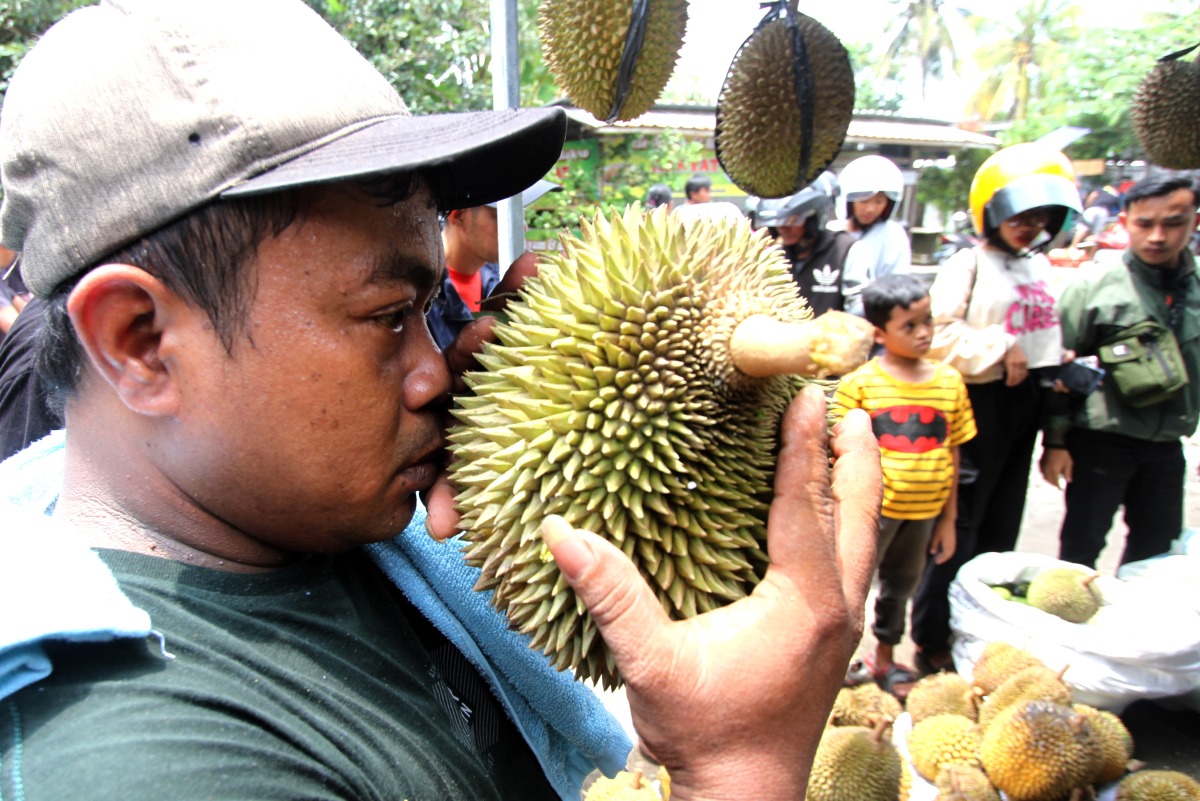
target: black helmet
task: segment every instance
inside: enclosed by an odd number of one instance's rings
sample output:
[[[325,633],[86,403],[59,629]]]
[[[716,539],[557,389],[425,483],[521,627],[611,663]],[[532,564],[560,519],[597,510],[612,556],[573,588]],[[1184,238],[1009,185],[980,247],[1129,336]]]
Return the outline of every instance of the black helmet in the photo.
[[[757,225],[768,227],[775,227],[803,224],[812,216],[817,224],[809,230],[816,230],[824,227],[832,215],[837,188],[836,178],[832,172],[825,171],[809,185],[793,195],[783,198],[761,200],[757,210]]]

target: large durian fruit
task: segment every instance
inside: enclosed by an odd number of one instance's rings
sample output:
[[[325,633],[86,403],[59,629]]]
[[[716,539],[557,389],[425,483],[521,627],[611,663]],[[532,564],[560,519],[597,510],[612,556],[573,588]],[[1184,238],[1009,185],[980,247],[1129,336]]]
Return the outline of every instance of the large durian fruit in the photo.
[[[672,75],[682,46],[687,20],[687,0],[542,0],[538,14],[539,30],[545,61],[559,86],[577,106],[604,121],[631,120],[650,110]]]
[[[561,515],[573,526],[600,533],[621,548],[637,565],[672,618],[690,617],[745,596],[761,578],[767,565],[765,522],[771,492],[780,416],[804,379],[760,369],[763,350],[746,335],[758,326],[809,329],[810,310],[799,295],[782,252],[745,221],[695,221],[685,228],[664,208],[648,214],[633,205],[622,215],[582,222],[582,240],[563,233],[561,252],[544,254],[537,277],[529,280],[479,359],[483,370],[465,375],[472,393],[459,398],[454,413],[462,424],[451,432],[452,469],[470,563],[482,569],[477,589],[493,591],[492,603],[558,667],[615,687],[620,676],[594,624],[542,545],[538,527],[547,514]],[[803,345],[783,356],[801,366],[809,361]]]
[[[1195,123],[1197,112],[1200,112],[1200,63],[1181,60],[1200,44],[1161,57],[1152,70],[1144,76],[1135,92],[1131,108],[1131,116],[1134,130],[1140,143],[1154,163],[1170,169],[1200,169],[1200,130]]]
[[[832,161],[841,148],[852,117],[855,95],[854,75],[846,49],[831,32],[814,19],[797,12],[786,0],[778,0],[738,51],[719,94],[716,112],[715,148],[719,163],[732,182],[751,195],[775,199],[792,194],[812,182]]]

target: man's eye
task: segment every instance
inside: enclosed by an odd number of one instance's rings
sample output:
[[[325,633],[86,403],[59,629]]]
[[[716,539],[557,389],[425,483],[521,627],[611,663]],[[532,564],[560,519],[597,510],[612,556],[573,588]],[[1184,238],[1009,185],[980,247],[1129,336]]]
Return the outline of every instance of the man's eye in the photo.
[[[402,333],[405,323],[415,311],[410,307],[406,307],[376,317],[375,321],[390,330],[394,333],[398,334]]]

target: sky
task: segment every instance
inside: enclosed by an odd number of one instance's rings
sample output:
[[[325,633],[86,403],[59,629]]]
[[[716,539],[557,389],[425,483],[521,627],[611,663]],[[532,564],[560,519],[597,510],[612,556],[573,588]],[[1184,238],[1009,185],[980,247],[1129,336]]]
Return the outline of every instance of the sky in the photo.
[[[687,36],[670,88],[696,91],[715,100],[730,64],[738,49],[764,15],[758,0],[690,0]],[[889,23],[906,4],[890,0],[801,0],[799,10],[819,21],[845,42],[872,42],[882,49]],[[1131,20],[1130,0],[1081,0],[1082,23],[1113,25],[1114,21]],[[932,116],[955,120],[966,101],[966,89],[962,86],[943,87],[941,107],[932,109]],[[979,6],[991,16],[1003,16],[1006,7],[1014,10],[1023,4],[1018,0],[961,0],[958,5],[968,8]],[[1185,0],[1134,0],[1138,9],[1146,12],[1172,9],[1186,11],[1196,3]]]

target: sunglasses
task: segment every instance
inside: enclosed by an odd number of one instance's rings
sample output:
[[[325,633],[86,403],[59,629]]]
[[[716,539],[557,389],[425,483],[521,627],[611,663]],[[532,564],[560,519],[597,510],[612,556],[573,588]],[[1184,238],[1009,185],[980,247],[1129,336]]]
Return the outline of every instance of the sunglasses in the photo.
[[[1009,228],[1032,227],[1044,227],[1048,224],[1050,215],[1046,210],[1035,209],[1018,214],[1004,220],[1003,224]]]

